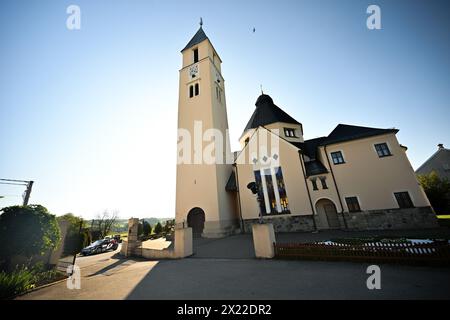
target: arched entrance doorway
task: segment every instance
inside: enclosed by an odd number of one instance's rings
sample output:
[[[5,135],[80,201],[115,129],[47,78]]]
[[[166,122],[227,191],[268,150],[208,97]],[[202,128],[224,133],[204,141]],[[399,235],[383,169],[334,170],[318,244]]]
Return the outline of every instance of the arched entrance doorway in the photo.
[[[200,208],[197,207],[190,210],[187,216],[187,221],[188,227],[192,227],[193,237],[200,237],[204,229],[205,215],[204,211]]]
[[[317,218],[318,218],[316,222],[319,229],[335,229],[340,228],[340,223],[338,218],[337,211],[335,204],[331,200],[327,199],[321,199],[316,202],[316,208]]]

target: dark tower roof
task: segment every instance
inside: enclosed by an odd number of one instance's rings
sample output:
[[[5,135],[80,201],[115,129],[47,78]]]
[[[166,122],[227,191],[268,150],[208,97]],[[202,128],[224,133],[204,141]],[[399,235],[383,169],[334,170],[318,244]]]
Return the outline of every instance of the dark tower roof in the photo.
[[[255,104],[256,108],[248,123],[245,128],[244,132],[249,129],[255,128],[273,123],[280,122],[290,123],[295,124],[301,124],[290,116],[280,108],[274,104],[273,100],[270,96],[265,94],[261,94],[258,98]]]
[[[181,51],[182,52],[200,43],[208,38],[204,32],[201,26],[197,32],[189,42]]]

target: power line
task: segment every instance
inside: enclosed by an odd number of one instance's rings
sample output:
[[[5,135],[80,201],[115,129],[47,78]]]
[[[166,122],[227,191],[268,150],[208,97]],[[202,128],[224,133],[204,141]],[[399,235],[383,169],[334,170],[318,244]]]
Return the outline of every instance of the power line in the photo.
[[[20,182],[27,183],[30,181],[25,180],[21,180],[9,179],[0,179],[0,181],[16,182]]]
[[[26,186],[29,184],[20,183],[16,183],[4,182],[0,182],[0,184],[9,185],[17,185],[22,186]]]

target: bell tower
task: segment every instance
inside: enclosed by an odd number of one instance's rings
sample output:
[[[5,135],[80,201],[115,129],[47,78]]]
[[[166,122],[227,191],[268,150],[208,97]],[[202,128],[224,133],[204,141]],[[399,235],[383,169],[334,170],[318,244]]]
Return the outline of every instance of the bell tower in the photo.
[[[176,222],[178,226],[182,225],[192,227],[194,235],[211,238],[222,237],[232,233],[237,221],[237,208],[235,194],[226,191],[225,187],[233,169],[229,158],[231,154],[229,144],[228,127],[224,80],[221,73],[221,59],[203,30],[201,20],[199,29],[182,51],[182,67],[179,73],[178,134],[178,153],[176,195]]]

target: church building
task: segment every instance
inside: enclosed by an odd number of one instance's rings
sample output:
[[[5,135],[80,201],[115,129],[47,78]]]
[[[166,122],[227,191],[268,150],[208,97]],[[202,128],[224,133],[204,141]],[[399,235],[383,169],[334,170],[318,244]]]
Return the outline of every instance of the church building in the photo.
[[[273,223],[275,232],[312,231],[327,229],[363,230],[437,227],[435,215],[407,157],[406,148],[399,143],[396,136],[398,129],[373,128],[339,123],[329,135],[304,141],[303,125],[276,105],[273,98],[265,93],[256,98],[255,109],[240,138],[241,151],[232,153],[229,144],[225,83],[221,69],[222,60],[201,26],[182,51],[182,67],[180,71],[178,116],[178,157],[185,159],[177,163],[176,210],[176,222],[178,226],[190,226],[196,236],[216,238],[239,232],[251,232],[251,225],[260,222]],[[211,146],[216,161],[205,161],[205,150],[211,151]]]

